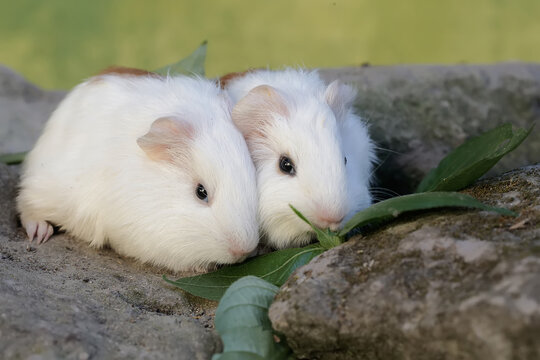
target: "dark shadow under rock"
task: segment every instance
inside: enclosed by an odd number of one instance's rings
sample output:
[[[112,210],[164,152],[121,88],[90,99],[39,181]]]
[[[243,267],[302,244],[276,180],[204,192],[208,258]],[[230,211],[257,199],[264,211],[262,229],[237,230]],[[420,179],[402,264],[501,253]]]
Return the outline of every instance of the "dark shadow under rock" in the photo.
[[[0,287],[0,359],[30,358],[51,359],[65,358],[70,359],[105,358],[132,359],[209,359],[213,353],[221,350],[221,341],[213,329],[213,316],[216,304],[188,297],[182,292],[167,285],[160,277],[165,271],[120,256],[110,250],[94,250],[84,243],[62,234],[54,236],[44,245],[29,244],[22,229],[18,226],[14,204],[17,175],[13,168],[0,164]]]
[[[357,237],[344,244],[325,253],[297,271],[281,289],[270,309],[270,318],[275,329],[283,333],[298,357],[313,359],[540,359],[540,192],[540,165],[504,174],[500,177],[483,181],[465,191],[489,204],[506,207],[521,213],[518,218],[500,216],[493,213],[470,210],[449,210],[428,212],[406,216],[373,233]]]

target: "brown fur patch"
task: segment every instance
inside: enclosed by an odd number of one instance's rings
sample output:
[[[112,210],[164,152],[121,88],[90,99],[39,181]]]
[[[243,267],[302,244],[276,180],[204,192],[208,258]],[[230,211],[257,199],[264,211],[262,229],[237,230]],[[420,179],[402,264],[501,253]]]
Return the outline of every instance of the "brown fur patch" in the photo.
[[[141,69],[133,68],[118,66],[110,66],[99,73],[96,75],[106,75],[110,74],[134,76],[146,76],[159,77],[159,75],[155,73]]]
[[[261,68],[250,68],[250,69],[240,72],[235,72],[227,74],[223,76],[218,79],[221,89],[223,89],[227,86],[229,82],[237,78],[240,78],[252,72],[259,70],[261,70]]]

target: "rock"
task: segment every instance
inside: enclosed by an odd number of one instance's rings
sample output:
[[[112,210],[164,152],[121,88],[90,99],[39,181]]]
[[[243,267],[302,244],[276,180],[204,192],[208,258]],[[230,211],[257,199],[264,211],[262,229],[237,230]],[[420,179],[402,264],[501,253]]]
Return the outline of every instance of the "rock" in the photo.
[[[13,199],[15,199],[17,191],[17,182],[18,178],[17,167],[9,167],[1,163],[0,164],[0,236],[9,236],[16,232],[17,224],[17,214]]]
[[[18,226],[14,202],[16,192],[17,174],[14,167],[0,166],[0,359],[30,358],[35,359],[89,359],[104,358],[127,359],[209,359],[213,353],[221,351],[221,342],[213,328],[214,302],[202,302],[166,284],[160,277],[167,271],[137,263],[129,258],[124,258],[109,250],[96,250],[65,235],[57,235],[43,245],[29,244],[22,229]],[[176,274],[166,274],[174,279]]]
[[[482,181],[465,191],[491,205],[507,207],[520,213],[519,218],[505,217],[485,211],[461,210],[430,211],[407,216],[328,251],[296,271],[281,289],[268,313],[274,328],[283,333],[299,358],[315,359],[540,359],[540,169],[538,165],[507,173],[497,178]]]
[[[358,67],[321,70],[321,75],[328,81],[339,79],[358,88],[359,94],[356,104],[358,112],[369,122],[371,135],[382,150],[377,153],[382,163],[376,174],[378,186],[394,190],[401,194],[410,193],[430,169],[434,168],[445,155],[473,135],[477,135],[506,122],[510,122],[516,126],[527,128],[540,120],[540,64],[514,63],[503,63],[492,65],[468,65],[440,66],[418,65]],[[491,175],[516,168],[540,162],[540,132],[537,128],[521,146],[506,157],[492,170]]]
[[[0,154],[22,152],[30,150],[41,133],[44,125],[51,113],[66,94],[64,91],[46,91],[41,89],[30,83],[21,76],[8,68],[0,65]]]

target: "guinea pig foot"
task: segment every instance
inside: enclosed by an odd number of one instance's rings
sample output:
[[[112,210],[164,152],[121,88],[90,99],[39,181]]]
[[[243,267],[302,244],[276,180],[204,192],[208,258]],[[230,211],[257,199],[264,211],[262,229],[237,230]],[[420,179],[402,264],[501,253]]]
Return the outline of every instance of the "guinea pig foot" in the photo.
[[[52,235],[54,231],[52,225],[45,221],[28,221],[25,223],[25,227],[28,237],[29,241],[32,242],[35,238],[38,244],[44,243],[49,240]]]

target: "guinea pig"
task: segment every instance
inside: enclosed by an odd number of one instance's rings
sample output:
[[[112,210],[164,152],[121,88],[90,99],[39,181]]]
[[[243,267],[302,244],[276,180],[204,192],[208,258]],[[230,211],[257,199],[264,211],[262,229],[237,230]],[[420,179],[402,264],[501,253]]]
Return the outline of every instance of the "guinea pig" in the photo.
[[[293,205],[318,227],[337,230],[357,212],[371,204],[369,188],[373,162],[375,158],[373,144],[368,134],[366,125],[353,109],[353,103],[357,94],[354,88],[336,81],[326,86],[316,71],[309,71],[301,69],[286,69],[281,71],[255,70],[227,75],[221,79],[221,85],[228,93],[235,105],[232,112],[232,118],[245,137],[256,167],[259,196],[259,217],[260,227],[267,243],[276,248],[300,246],[310,241],[314,234],[311,228],[291,211],[289,204]]]
[[[108,245],[120,254],[176,271],[207,268],[215,264],[235,263],[245,258],[258,244],[256,172],[244,139],[231,120],[231,104],[225,93],[213,81],[182,76],[163,77],[133,69],[115,68],[76,86],[53,113],[37,143],[25,160],[17,203],[22,223],[31,241],[44,242],[53,234],[53,224],[97,248]]]

